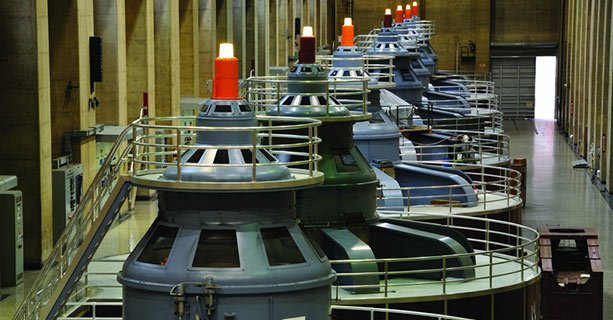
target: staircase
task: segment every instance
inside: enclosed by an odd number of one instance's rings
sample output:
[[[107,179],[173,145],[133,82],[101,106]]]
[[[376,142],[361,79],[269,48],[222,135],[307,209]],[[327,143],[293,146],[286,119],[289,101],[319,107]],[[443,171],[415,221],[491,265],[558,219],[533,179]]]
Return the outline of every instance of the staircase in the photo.
[[[15,314],[13,319],[19,320],[42,319],[54,319],[68,298],[84,271],[129,193],[132,187],[127,176],[121,174],[122,168],[130,161],[133,144],[127,143],[131,133],[135,133],[131,124],[120,135],[87,191],[84,195],[75,213],[58,240],[37,279]]]

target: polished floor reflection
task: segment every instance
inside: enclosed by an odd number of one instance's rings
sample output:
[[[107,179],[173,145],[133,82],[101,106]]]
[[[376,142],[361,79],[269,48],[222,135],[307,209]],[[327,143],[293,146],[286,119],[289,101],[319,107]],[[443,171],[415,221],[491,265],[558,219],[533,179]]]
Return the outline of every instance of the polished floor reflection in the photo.
[[[100,245],[95,255],[95,259],[99,259],[107,257],[120,255],[129,253],[143,236],[151,224],[157,213],[157,201],[137,201],[134,209],[133,214],[127,215],[125,219],[115,222]],[[20,303],[23,298],[36,279],[39,271],[25,271],[24,283],[16,287],[0,289],[0,294],[6,294],[9,296],[0,302],[0,319],[11,319]],[[120,270],[107,270],[107,272],[114,272]]]
[[[571,162],[578,159],[569,146],[564,137],[558,133],[554,120],[516,120],[504,122],[505,133],[511,137],[511,157],[526,157],[528,161],[527,194],[527,202],[524,210],[523,219],[524,224],[534,228],[548,224],[557,224],[570,227],[594,227],[598,233],[604,274],[604,319],[611,319],[613,315],[613,248],[610,244],[613,227],[612,211],[605,197],[591,181],[587,169],[573,169]]]
[[[592,184],[586,169],[572,169],[571,162],[577,159],[562,135],[558,133],[554,121],[538,120],[505,121],[505,133],[511,136],[511,149],[512,157],[524,157],[528,159],[527,201],[523,217],[526,225],[533,227],[548,224],[559,224],[563,226],[588,226],[595,227],[599,234],[605,279],[604,318],[609,319],[613,314],[613,249],[610,245],[610,233],[613,229],[612,210],[597,187]],[[138,201],[134,213],[115,225],[109,232],[96,254],[96,258],[101,258],[125,254],[131,251],[151,224],[157,213],[157,201]],[[0,294],[9,294],[8,298],[0,302],[0,319],[10,319],[27,290],[35,280],[38,271],[27,271],[24,284],[16,287],[0,289]]]

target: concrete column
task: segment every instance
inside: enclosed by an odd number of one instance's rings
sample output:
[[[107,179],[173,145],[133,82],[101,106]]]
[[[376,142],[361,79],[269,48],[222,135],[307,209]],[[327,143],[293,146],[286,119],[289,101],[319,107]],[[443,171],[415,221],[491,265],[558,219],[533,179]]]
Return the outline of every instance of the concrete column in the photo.
[[[215,31],[215,27],[217,22],[216,15],[216,0],[199,0],[198,11],[199,9],[199,44],[200,66],[199,88],[200,96],[205,97],[210,95],[210,89],[206,83],[212,78],[214,58],[215,58],[217,49],[216,48],[217,39]]]
[[[609,160],[611,154],[610,147],[610,142],[611,138],[610,133],[611,116],[610,112],[611,102],[609,91],[613,83],[611,80],[612,75],[610,71],[611,66],[610,55],[611,35],[612,5],[610,1],[602,1],[602,8],[603,22],[600,30],[602,39],[601,44],[601,60],[602,64],[601,68],[600,79],[601,86],[600,105],[602,106],[601,125],[600,148],[602,153],[601,170],[601,180],[610,184],[606,188],[611,191],[609,175],[611,171]]]
[[[270,65],[279,66],[279,50],[280,52],[279,43],[280,26],[279,9],[279,0],[269,0],[269,14],[270,22],[269,43],[268,54],[270,58],[268,60]]]
[[[245,28],[246,20],[246,0],[235,0],[237,1],[232,1],[231,12],[228,16],[232,16],[232,34],[233,42],[235,45],[235,55],[239,60],[239,73],[242,78],[246,78],[248,74],[247,69],[248,64],[246,54],[246,26]]]
[[[158,116],[179,116],[180,89],[180,54],[179,39],[180,35],[179,28],[179,6],[178,1],[174,1],[156,0],[154,9],[155,47],[155,76],[156,98],[156,112]]]
[[[199,39],[198,16],[198,0],[180,0],[179,5],[180,37],[180,60],[181,96],[188,96],[199,97],[199,89],[198,82],[200,64],[199,59]]]
[[[140,110],[143,105],[143,92],[147,92],[149,101],[149,116],[155,116],[155,67],[154,32],[154,7],[153,0],[131,0],[126,2],[126,23],[127,79],[127,113],[128,123],[139,117]]]
[[[586,49],[586,87],[586,95],[585,100],[586,104],[584,126],[587,127],[586,144],[585,156],[587,157],[593,168],[595,159],[593,154],[588,153],[592,149],[594,142],[594,133],[595,129],[594,124],[594,116],[598,107],[594,104],[594,100],[596,92],[596,85],[594,82],[594,76],[596,72],[594,65],[596,59],[595,55],[595,51],[597,47],[597,38],[594,31],[596,30],[598,22],[597,10],[598,4],[598,0],[589,0],[590,5],[589,10],[589,15],[587,30],[588,34],[586,38],[587,42]]]
[[[490,33],[491,1],[487,0],[477,0],[474,9],[474,15],[475,19],[474,24],[474,40],[477,46],[475,61],[475,72],[480,73],[488,73],[490,69],[490,39],[491,31]]]
[[[292,1],[286,0],[278,0],[278,6],[277,13],[278,17],[277,32],[277,45],[279,49],[277,53],[277,65],[282,66],[288,66],[288,51],[289,45],[288,38],[291,34],[289,24],[293,23],[289,13],[289,3]]]
[[[571,83],[573,82],[574,69],[571,67],[574,63],[573,54],[575,44],[574,41],[574,28],[573,26],[575,15],[574,13],[570,13],[573,8],[572,4],[574,3],[573,0],[569,0],[566,2],[567,6],[566,10],[567,14],[567,24],[566,22],[567,30],[567,47],[565,63],[566,73],[565,91],[566,95],[565,104],[566,102],[566,108],[565,127],[568,133],[572,130],[572,106],[575,102],[572,102],[573,96]]]
[[[103,72],[103,82],[96,84],[96,94],[100,101],[100,107],[96,109],[96,118],[98,123],[118,125],[127,125],[127,107],[126,46],[125,0],[116,0],[112,1],[104,0],[94,0],[94,28],[96,31],[96,35],[101,36],[102,40]]]
[[[270,4],[269,0],[255,0],[255,12],[256,16],[254,20],[254,31],[253,35],[255,48],[255,53],[254,57],[255,61],[255,74],[259,76],[264,76],[269,74],[270,59]]]
[[[23,193],[25,256],[26,267],[39,268],[48,256],[52,248],[51,157],[51,133],[49,55],[48,12],[46,0],[26,0],[20,1],[0,2],[0,41],[3,45],[0,49],[0,67],[4,75],[1,79],[0,94],[6,111],[0,119],[3,136],[7,137],[0,146],[0,175],[17,175],[19,182],[19,188]]]
[[[608,79],[606,92],[607,100],[608,100],[606,105],[608,122],[606,126],[607,138],[606,144],[607,164],[607,172],[606,176],[607,182],[607,190],[609,193],[613,192],[613,122],[611,119],[613,116],[613,81],[610,80],[613,76],[613,23],[611,23],[611,18],[613,18],[613,11],[611,7],[612,6],[609,2],[609,7],[607,11],[607,19],[609,24],[606,36],[608,40],[607,53],[609,67],[606,69],[606,78]]]
[[[79,86],[78,90],[79,98],[78,108],[79,116],[79,129],[84,130],[96,125],[96,113],[95,109],[90,108],[89,100],[96,94],[91,93],[90,73],[89,64],[89,37],[94,35],[93,6],[93,2],[86,0],[77,0],[77,15],[78,27],[77,31],[78,43],[78,72]],[[97,173],[96,152],[96,142],[95,137],[90,137],[80,140],[80,146],[75,149],[74,159],[83,165],[83,174],[84,188],[87,189]]]

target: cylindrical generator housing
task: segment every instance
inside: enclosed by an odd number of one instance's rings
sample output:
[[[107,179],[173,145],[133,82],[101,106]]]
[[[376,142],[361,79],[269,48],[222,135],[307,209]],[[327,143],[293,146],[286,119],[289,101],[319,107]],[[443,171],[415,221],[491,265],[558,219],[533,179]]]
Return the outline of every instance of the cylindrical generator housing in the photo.
[[[328,260],[318,247],[305,236],[295,220],[295,195],[293,191],[275,192],[258,192],[242,194],[228,193],[197,193],[160,191],[159,216],[127,260],[118,276],[119,281],[123,286],[123,319],[197,319],[249,319],[260,320],[293,318],[328,319],[330,286],[335,277]]]

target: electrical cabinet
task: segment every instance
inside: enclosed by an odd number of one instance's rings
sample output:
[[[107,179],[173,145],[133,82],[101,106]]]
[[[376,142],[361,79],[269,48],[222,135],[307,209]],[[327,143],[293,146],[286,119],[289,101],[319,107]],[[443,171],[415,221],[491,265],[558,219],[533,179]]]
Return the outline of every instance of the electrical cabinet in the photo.
[[[80,202],[82,191],[82,182],[83,172],[81,164],[68,164],[52,170],[52,180],[53,190],[52,194],[53,200],[53,239],[54,243],[58,240],[61,233],[69,221]]]
[[[2,258],[0,258],[0,287],[15,286],[23,281],[24,271],[24,249],[23,226],[23,199],[22,192],[17,190],[5,190],[14,186],[12,180],[15,187],[17,180],[15,176],[0,176],[0,249],[2,253]]]

